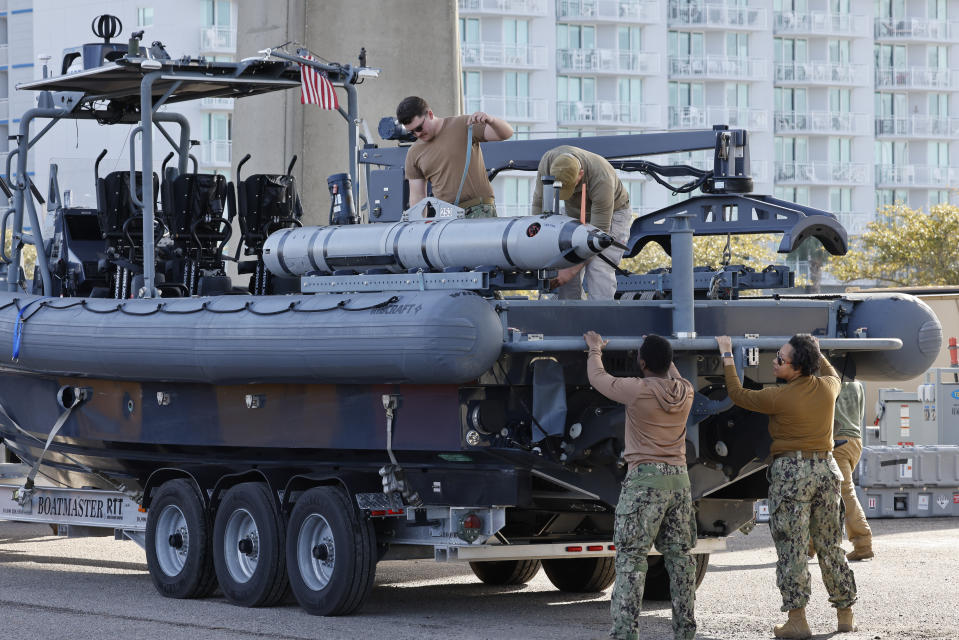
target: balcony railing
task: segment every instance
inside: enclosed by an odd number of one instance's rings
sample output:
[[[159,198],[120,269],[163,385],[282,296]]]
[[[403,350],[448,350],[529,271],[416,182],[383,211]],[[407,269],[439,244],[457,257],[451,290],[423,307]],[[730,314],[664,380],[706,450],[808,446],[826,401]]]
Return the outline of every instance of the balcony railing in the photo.
[[[764,109],[737,107],[723,107],[713,106],[707,108],[707,120],[710,126],[718,124],[726,124],[731,128],[741,128],[753,132],[769,130],[769,111]]]
[[[547,0],[458,0],[459,11],[463,13],[487,13],[499,15],[544,16],[548,14],[548,5]]]
[[[928,67],[876,67],[875,72],[875,87],[880,88],[949,89],[954,88],[956,75],[954,70],[946,68]]]
[[[875,119],[875,136],[899,136],[940,138],[938,137],[959,137],[959,117],[943,117],[915,114],[908,117],[880,117]]]
[[[472,97],[466,96],[465,101],[468,112],[481,111],[501,117],[511,122],[546,122],[548,118],[548,101],[543,98],[492,96]]]
[[[856,212],[838,212],[836,215],[842,225],[846,230],[848,235],[862,235],[867,229],[868,224],[874,220],[872,213]]]
[[[704,56],[700,57],[669,57],[669,75],[674,78],[707,78],[711,80],[750,80],[759,81],[768,79],[768,69],[766,61],[761,59],[720,56]]]
[[[661,105],[628,103],[622,103],[603,101],[592,103],[586,103],[578,101],[559,101],[557,105],[557,120],[560,125],[581,124],[590,124],[610,126],[622,126],[644,128],[663,128]]]
[[[922,42],[934,42],[955,40],[959,30],[959,23],[951,21],[920,18],[905,19],[889,18],[876,18],[874,24],[874,38],[885,40],[906,40]]]
[[[775,182],[782,183],[834,184],[845,185],[866,185],[868,178],[868,165],[860,163],[826,162],[776,162],[776,171]]]
[[[235,27],[223,27],[209,26],[200,29],[200,51],[204,53],[210,52],[219,53],[235,53],[236,49],[236,31]]]
[[[204,165],[218,167],[229,167],[231,163],[232,151],[231,149],[232,145],[231,141],[208,140],[201,143],[200,150],[200,163]]]
[[[865,16],[845,13],[830,13],[818,11],[806,12],[808,13],[792,12],[779,12],[774,17],[774,33],[785,35],[819,35],[842,36],[868,36],[868,22]]]
[[[201,108],[207,110],[232,110],[234,107],[234,98],[211,97],[201,99]]]
[[[672,129],[699,129],[707,127],[707,112],[705,108],[693,106],[670,106],[668,109],[668,126]]]
[[[959,178],[959,167],[940,167],[924,165],[876,165],[876,186],[893,186],[929,188],[943,188],[956,183]]]
[[[481,43],[461,43],[462,65],[469,67],[511,67],[545,69],[547,65],[547,50],[545,46],[537,45],[520,45],[489,42]]]
[[[660,57],[658,53],[611,49],[559,49],[557,53],[557,66],[559,72],[586,73],[619,73],[658,74],[660,70]]]
[[[659,5],[657,0],[557,0],[557,18],[565,20],[604,21],[643,23],[655,23],[659,21],[660,17]]]
[[[723,4],[710,2],[689,3],[685,2],[681,3],[673,1],[668,5],[668,26],[709,27],[739,29],[766,29],[768,22],[768,9],[759,7],[727,6]]]
[[[838,64],[816,61],[818,62],[789,62],[777,64],[775,68],[775,81],[786,83],[804,83],[854,85],[861,85],[868,82],[867,70],[869,66],[861,64]]]
[[[859,113],[820,111],[799,112],[795,111],[778,111],[774,113],[775,133],[813,133],[859,135],[869,135],[869,114]]]

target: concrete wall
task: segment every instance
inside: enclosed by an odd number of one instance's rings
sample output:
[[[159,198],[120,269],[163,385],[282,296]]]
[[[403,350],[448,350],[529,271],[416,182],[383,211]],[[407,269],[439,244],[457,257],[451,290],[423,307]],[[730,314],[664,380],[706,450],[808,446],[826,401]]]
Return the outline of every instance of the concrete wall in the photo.
[[[375,132],[380,117],[394,114],[397,103],[408,95],[422,95],[438,115],[459,114],[460,78],[455,0],[407,0],[385,3],[379,0],[270,1],[238,0],[238,59],[255,55],[258,50],[292,41],[301,42],[318,56],[333,62],[356,64],[361,47],[367,48],[367,65],[381,69],[381,78],[367,80],[358,87],[359,116],[366,120],[375,142],[381,142]],[[236,102],[233,141],[233,166],[248,152],[254,155],[242,173],[284,171],[293,153],[299,156],[295,172],[305,211],[305,224],[322,224],[328,219],[329,205],[326,176],[348,170],[348,132],[341,114],[301,105],[299,91],[286,92],[242,100]],[[345,92],[339,90],[339,97],[345,107]]]

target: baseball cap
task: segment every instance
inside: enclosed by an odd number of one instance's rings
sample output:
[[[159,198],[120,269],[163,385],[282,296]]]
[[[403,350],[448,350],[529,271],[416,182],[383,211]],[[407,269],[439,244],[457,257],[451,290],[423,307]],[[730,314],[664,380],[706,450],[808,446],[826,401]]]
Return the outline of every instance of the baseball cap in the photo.
[[[550,168],[550,174],[558,181],[562,182],[562,188],[560,189],[559,196],[561,200],[567,200],[571,198],[579,178],[579,173],[582,169],[581,165],[578,159],[570,153],[564,153],[552,161]]]

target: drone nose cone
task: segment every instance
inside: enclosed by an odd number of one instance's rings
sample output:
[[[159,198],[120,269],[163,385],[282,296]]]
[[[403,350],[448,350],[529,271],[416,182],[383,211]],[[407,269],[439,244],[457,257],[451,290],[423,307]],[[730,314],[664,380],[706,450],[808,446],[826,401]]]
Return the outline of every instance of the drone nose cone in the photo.
[[[590,249],[596,253],[599,253],[612,245],[614,241],[611,235],[599,230],[595,229],[589,232],[587,241]]]

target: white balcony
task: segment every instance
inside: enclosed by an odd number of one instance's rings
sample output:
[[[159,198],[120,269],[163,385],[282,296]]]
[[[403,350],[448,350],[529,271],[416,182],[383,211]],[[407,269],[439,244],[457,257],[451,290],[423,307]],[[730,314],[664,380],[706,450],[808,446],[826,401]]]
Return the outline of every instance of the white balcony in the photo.
[[[701,78],[711,80],[763,81],[768,79],[768,70],[767,61],[756,58],[747,58],[709,55],[711,56],[674,58],[669,58],[669,78]]]
[[[231,141],[209,140],[201,142],[199,164],[209,167],[229,168],[231,165],[232,151],[231,149],[232,145]]]
[[[668,8],[668,26],[745,30],[762,30],[767,28],[768,22],[768,9],[764,7],[727,6],[717,2],[707,2],[691,3],[670,1]]]
[[[793,84],[821,84],[826,85],[857,86],[867,84],[869,80],[868,73],[869,66],[862,64],[837,64],[815,61],[817,62],[790,62],[777,64],[775,68],[775,79],[776,83]]]
[[[793,12],[779,12],[774,17],[774,33],[778,35],[844,36],[849,37],[869,37],[868,20],[864,15],[841,14],[818,11],[812,11],[807,13]]]
[[[947,188],[959,181],[959,167],[940,167],[924,165],[894,165],[876,165],[876,186],[931,188],[936,189]]]
[[[853,236],[857,236],[863,234],[867,229],[868,224],[874,220],[873,214],[860,212],[839,212],[835,214],[839,220],[840,224],[846,229],[848,235]]]
[[[204,27],[200,29],[200,53],[236,53],[236,31],[235,27],[211,27]]]
[[[521,45],[490,42],[480,43],[461,43],[462,66],[467,67],[524,68],[543,69],[547,68],[547,50],[545,46],[537,45]]]
[[[868,165],[861,163],[827,162],[776,162],[776,172],[775,179],[776,183],[794,183],[816,185],[866,185],[869,178],[868,171]]]
[[[817,111],[800,112],[792,111],[778,111],[774,113],[775,130],[777,134],[811,134],[870,135],[869,115],[864,113]]]
[[[201,108],[205,110],[228,111],[232,111],[234,107],[234,98],[211,97],[201,99]]]
[[[693,106],[684,106],[680,107],[670,106],[668,109],[668,127],[671,129],[700,129],[707,128],[707,112],[705,108]]]
[[[628,74],[658,74],[660,70],[660,57],[658,53],[611,49],[559,49],[557,53],[557,70],[566,73],[605,73]]]
[[[879,40],[899,40],[917,42],[943,42],[955,40],[959,31],[959,23],[952,21],[929,19],[918,17],[909,19],[886,18],[876,18],[874,24],[874,37]]]
[[[723,107],[713,106],[707,108],[707,120],[710,126],[718,124],[725,124],[732,128],[740,128],[752,132],[769,131],[769,111],[764,109],[737,107]]]
[[[875,136],[895,136],[936,138],[948,138],[959,137],[959,117],[943,117],[915,114],[908,117],[880,117],[875,119]]]
[[[664,128],[661,105],[626,103],[603,101],[593,103],[577,101],[561,101],[556,103],[558,125],[564,126],[580,124],[586,124],[635,128],[650,128],[659,129]]]
[[[549,119],[547,99],[541,98],[494,96],[471,97],[467,96],[465,102],[469,113],[480,111],[503,118],[512,123],[522,123],[545,122]]]
[[[660,12],[657,0],[557,0],[557,18],[566,21],[602,22],[606,21],[621,23],[657,23],[660,19]]]
[[[876,67],[875,72],[875,88],[885,88],[950,90],[956,86],[956,72],[948,68],[926,67]]]
[[[547,0],[458,0],[458,7],[461,14],[486,14],[520,16],[546,16],[548,12]]]

